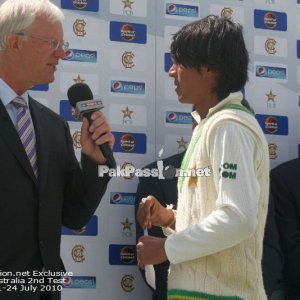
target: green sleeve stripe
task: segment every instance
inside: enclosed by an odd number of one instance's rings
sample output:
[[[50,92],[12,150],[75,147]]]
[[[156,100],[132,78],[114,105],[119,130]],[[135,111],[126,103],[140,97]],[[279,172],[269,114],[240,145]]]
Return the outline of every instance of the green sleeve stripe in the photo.
[[[168,291],[168,300],[243,300],[243,299],[237,296],[220,296],[208,294],[200,292],[181,290],[177,290],[173,289]]]

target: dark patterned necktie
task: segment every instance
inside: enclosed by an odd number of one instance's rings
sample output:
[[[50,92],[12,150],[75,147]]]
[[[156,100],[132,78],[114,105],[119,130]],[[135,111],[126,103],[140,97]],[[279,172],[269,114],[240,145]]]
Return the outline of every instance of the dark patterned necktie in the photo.
[[[29,113],[27,109],[27,105],[24,99],[20,97],[16,97],[12,102],[15,107],[16,107],[17,111],[17,130],[21,141],[23,145],[28,157],[35,175],[37,178],[38,174],[37,159],[36,146],[33,126],[32,122],[30,118]]]

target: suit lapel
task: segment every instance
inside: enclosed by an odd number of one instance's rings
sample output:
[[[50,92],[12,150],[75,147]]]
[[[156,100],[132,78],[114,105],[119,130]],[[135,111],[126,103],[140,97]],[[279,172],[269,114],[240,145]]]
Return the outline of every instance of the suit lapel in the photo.
[[[35,130],[36,140],[36,146],[38,161],[38,168],[39,188],[42,190],[47,181],[47,174],[49,161],[50,147],[50,138],[49,140],[51,122],[42,105],[33,99],[29,95],[29,106],[34,126]]]
[[[22,144],[16,129],[15,128],[6,109],[0,100],[0,136],[5,142],[17,160],[34,182],[37,185],[37,180],[34,174],[28,158],[24,148]]]

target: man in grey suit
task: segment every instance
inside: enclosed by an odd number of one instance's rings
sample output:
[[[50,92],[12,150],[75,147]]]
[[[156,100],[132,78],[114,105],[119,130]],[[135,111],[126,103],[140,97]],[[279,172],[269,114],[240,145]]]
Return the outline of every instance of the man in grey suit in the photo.
[[[60,9],[49,1],[41,0],[7,0],[0,7],[0,148],[0,223],[2,243],[0,249],[0,280],[1,284],[0,299],[15,300],[60,299],[59,286],[53,287],[47,294],[40,291],[40,284],[33,285],[28,282],[29,278],[38,278],[44,280],[54,278],[60,280],[64,269],[60,257],[60,234],[62,225],[75,229],[83,227],[94,213],[106,188],[108,178],[98,178],[98,165],[107,163],[98,145],[108,142],[112,149],[114,138],[104,115],[100,112],[96,112],[92,115],[93,123],[89,125],[88,120],[84,118],[81,131],[82,154],[80,167],[75,156],[67,123],[55,113],[30,97],[26,90],[35,85],[53,82],[56,69],[60,59],[63,59],[68,45],[63,40],[62,18],[63,14]],[[8,286],[18,274],[20,279],[15,288],[8,291]]]

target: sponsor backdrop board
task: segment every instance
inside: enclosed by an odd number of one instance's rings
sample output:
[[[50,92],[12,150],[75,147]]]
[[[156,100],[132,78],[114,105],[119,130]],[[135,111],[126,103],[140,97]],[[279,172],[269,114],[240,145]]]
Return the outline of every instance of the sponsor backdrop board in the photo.
[[[222,15],[242,24],[250,56],[249,81],[244,90],[245,96],[254,108],[258,121],[268,139],[271,167],[300,155],[300,123],[299,119],[300,101],[299,85],[300,81],[300,18],[300,0],[193,0],[189,1],[175,0],[51,0],[63,10],[66,17],[64,22],[65,40],[70,41],[70,48],[64,61],[60,63],[54,83],[32,87],[31,95],[55,111],[68,121],[73,138],[76,155],[80,155],[80,123],[74,119],[67,98],[67,89],[76,82],[85,82],[90,86],[96,98],[101,98],[104,104],[104,112],[108,118],[116,138],[115,155],[119,169],[115,173],[97,211],[85,228],[76,232],[62,227],[62,256],[68,271],[73,272],[74,276],[65,278],[63,300],[101,299],[122,300],[151,299],[151,293],[143,281],[136,265],[134,212],[135,193],[138,179],[121,171],[127,168],[140,168],[150,162],[185,150],[188,145],[192,130],[190,112],[192,106],[179,104],[174,89],[173,79],[168,77],[168,70],[172,64],[169,49],[172,34],[185,24],[211,14]]]

